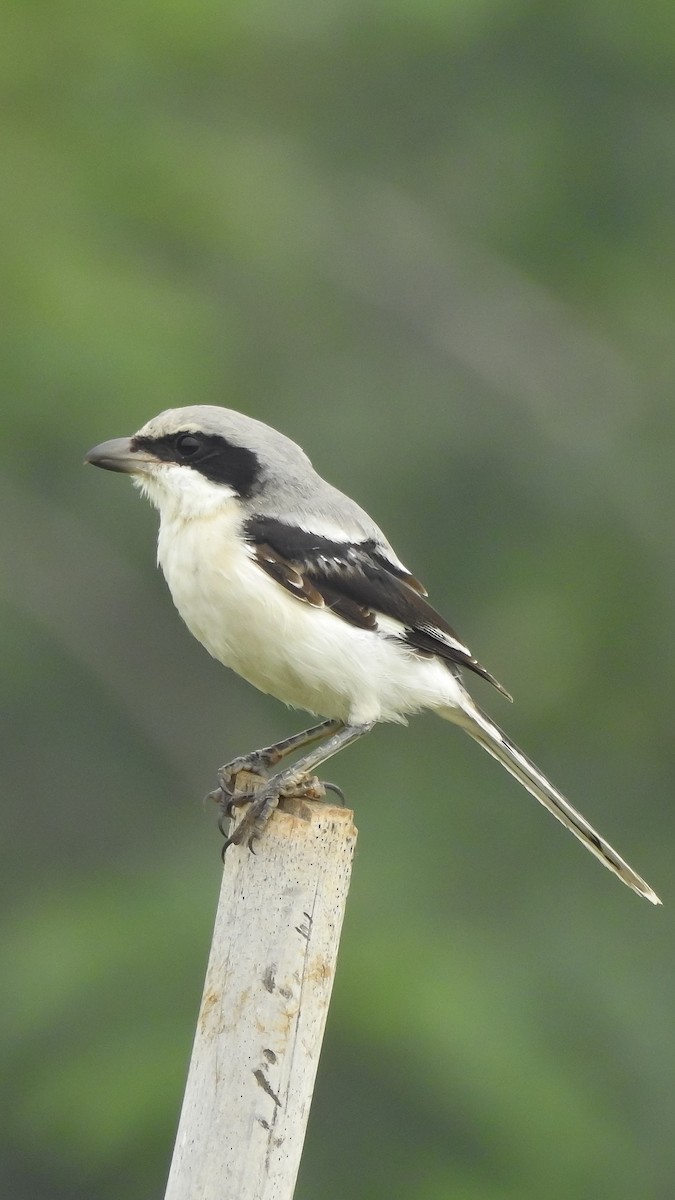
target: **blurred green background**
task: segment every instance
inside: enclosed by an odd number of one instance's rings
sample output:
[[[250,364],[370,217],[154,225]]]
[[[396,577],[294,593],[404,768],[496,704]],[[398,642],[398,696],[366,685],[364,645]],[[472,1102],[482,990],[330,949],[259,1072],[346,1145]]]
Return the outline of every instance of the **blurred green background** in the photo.
[[[367,507],[471,647],[517,697],[513,710],[478,680],[472,690],[665,899],[657,911],[617,883],[468,739],[431,716],[377,731],[330,768],[356,809],[360,840],[341,959],[296,1199],[524,1200],[671,1198],[675,1173],[675,898],[672,885],[672,666],[675,239],[675,9],[656,0],[529,2],[487,0],[152,1],[104,6],[24,0],[4,6],[2,42],[3,436],[1,440],[2,848],[2,1194],[15,1200],[145,1200],[162,1197],[201,989],[220,874],[215,813],[201,802],[221,762],[304,724],[212,662],[183,629],[153,563],[156,516],[122,479],[81,468],[84,451],[174,404],[223,403],[274,424],[304,445],[319,470]]]

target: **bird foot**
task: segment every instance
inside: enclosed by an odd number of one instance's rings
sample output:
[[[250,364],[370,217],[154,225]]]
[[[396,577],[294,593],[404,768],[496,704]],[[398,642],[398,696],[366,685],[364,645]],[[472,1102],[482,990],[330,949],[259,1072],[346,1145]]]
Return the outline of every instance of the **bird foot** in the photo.
[[[221,811],[218,826],[225,839],[222,851],[222,857],[230,845],[239,845],[245,842],[254,853],[253,843],[262,835],[265,825],[281,801],[295,799],[324,801],[327,791],[333,791],[344,803],[344,795],[339,787],[332,783],[324,783],[313,775],[301,772],[283,772],[269,778],[251,770],[247,760],[234,760],[237,765],[241,762],[246,764],[233,773],[230,764],[218,772],[219,787],[208,797],[220,805]],[[247,805],[248,809],[232,834],[226,833],[225,822],[233,817],[236,809]]]
[[[223,860],[229,846],[246,843],[250,851],[254,852],[254,843],[262,834],[267,822],[279,803],[283,789],[281,775],[268,781],[261,780],[260,785],[253,793],[235,793],[223,804],[218,826],[225,839],[221,853]],[[234,815],[235,808],[242,806],[249,804],[246,812],[232,833],[228,835],[224,827],[226,820]]]
[[[236,758],[220,768],[217,773],[219,788],[226,794],[232,796],[237,791],[243,790],[237,784],[239,774],[256,777],[263,780],[269,779],[272,768],[277,765],[282,756],[276,747],[268,747]],[[247,786],[244,790],[249,791]]]

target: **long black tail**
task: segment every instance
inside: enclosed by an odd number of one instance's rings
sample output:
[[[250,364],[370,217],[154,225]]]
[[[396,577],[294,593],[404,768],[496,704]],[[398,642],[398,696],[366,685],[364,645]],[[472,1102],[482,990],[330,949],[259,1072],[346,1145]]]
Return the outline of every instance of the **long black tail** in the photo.
[[[547,810],[569,830],[609,869],[634,891],[656,905],[662,902],[651,888],[569,803],[536,766],[508,737],[467,695],[466,704],[461,711],[455,708],[440,710],[440,715],[460,725],[536,798]]]

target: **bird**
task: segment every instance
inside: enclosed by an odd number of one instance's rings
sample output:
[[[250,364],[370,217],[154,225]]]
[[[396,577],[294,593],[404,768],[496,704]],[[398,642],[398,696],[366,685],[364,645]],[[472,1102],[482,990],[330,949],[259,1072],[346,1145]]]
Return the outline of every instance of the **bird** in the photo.
[[[404,565],[376,523],[355,501],[320,477],[302,448],[283,433],[248,415],[216,405],[195,405],[162,411],[130,437],[108,440],[89,451],[84,462],[127,475],[159,512],[157,557],[176,607],[191,633],[212,656],[264,693],[321,718],[317,725],[220,767],[216,795],[228,817],[238,805],[247,810],[223,848],[246,841],[252,850],[281,797],[306,789],[312,796],[311,772],[381,722],[407,723],[408,716],[428,709],[467,732],[598,859],[631,889],[654,904],[662,903],[656,894],[471,697],[463,679],[467,672],[481,677],[510,699],[508,693],[430,603],[424,586]],[[237,791],[236,780],[243,769],[261,777],[256,793]],[[274,771],[285,758],[303,750],[295,765]]]

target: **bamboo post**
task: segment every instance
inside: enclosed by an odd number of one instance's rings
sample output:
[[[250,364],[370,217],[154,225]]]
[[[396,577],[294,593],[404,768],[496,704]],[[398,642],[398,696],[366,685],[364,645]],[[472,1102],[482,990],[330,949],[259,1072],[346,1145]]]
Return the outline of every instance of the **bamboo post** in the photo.
[[[232,847],[227,851],[206,979],[165,1200],[291,1200],[299,1166],[330,997],[356,839],[352,812],[344,808],[293,800],[274,813],[252,855],[246,847]]]

